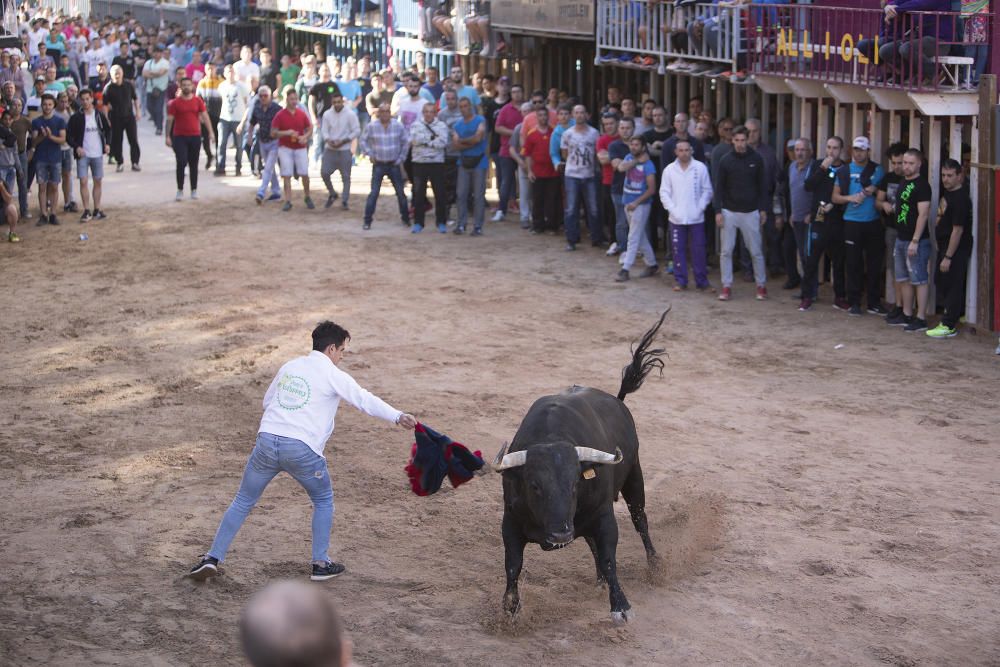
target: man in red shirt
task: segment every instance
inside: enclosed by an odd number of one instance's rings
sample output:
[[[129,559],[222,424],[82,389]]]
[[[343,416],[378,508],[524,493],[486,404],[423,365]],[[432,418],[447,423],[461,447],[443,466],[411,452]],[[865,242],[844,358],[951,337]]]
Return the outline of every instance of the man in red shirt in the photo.
[[[289,85],[283,90],[285,107],[277,113],[271,123],[271,137],[278,139],[278,157],[283,184],[285,202],[281,211],[290,211],[292,207],[291,198],[291,180],[294,175],[301,179],[305,195],[304,201],[308,209],[314,209],[314,204],[309,195],[308,150],[313,129],[313,125],[308,113],[298,107],[298,95],[293,87]]]
[[[601,165],[601,182],[598,199],[599,209],[599,214],[609,238],[615,238],[615,226],[616,222],[614,205],[612,200],[611,191],[613,176],[613,169],[608,150],[611,143],[618,139],[618,128],[619,115],[614,112],[606,112],[602,114],[601,121],[603,131],[596,143],[596,149],[598,160]]]
[[[184,77],[180,82],[180,95],[168,101],[167,110],[166,145],[174,149],[176,164],[177,193],[174,201],[180,201],[183,196],[184,173],[187,166],[189,174],[191,199],[197,199],[198,163],[201,144],[201,127],[205,126],[211,142],[214,146],[214,134],[204,101],[194,95],[194,85],[190,78]]]
[[[532,184],[532,234],[538,234],[547,230],[558,234],[559,222],[559,214],[562,209],[561,179],[552,162],[550,151],[552,132],[549,122],[549,111],[543,106],[535,110],[536,121],[535,126],[526,136],[522,150],[529,179]]]

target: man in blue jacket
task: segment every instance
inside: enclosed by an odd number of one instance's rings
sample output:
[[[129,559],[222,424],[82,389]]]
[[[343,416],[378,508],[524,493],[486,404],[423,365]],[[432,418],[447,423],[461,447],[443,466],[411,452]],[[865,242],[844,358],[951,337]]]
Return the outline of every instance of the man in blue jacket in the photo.
[[[887,28],[896,36],[896,40],[879,47],[879,58],[889,66],[899,70],[903,78],[908,80],[916,77],[923,82],[932,84],[936,81],[937,65],[936,58],[947,54],[951,43],[955,38],[951,0],[891,0],[883,9]]]

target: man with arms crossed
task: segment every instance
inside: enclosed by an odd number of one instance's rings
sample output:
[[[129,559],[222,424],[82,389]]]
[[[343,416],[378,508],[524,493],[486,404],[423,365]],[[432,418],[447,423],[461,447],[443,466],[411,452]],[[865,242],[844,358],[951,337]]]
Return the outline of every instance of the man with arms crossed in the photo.
[[[330,321],[323,321],[312,331],[312,352],[283,364],[264,395],[262,416],[255,447],[246,466],[240,486],[235,498],[223,517],[211,548],[191,570],[188,576],[199,581],[219,575],[218,564],[224,560],[231,542],[268,484],[280,471],[286,471],[298,481],[308,493],[313,504],[312,537],[312,581],[325,581],[345,572],[344,565],[331,561],[328,551],[333,518],[333,493],[324,448],[335,427],[335,420],[340,401],[344,400],[366,414],[412,429],[418,424],[413,416],[396,409],[361,387],[351,376],[338,367],[351,337],[345,329]]]

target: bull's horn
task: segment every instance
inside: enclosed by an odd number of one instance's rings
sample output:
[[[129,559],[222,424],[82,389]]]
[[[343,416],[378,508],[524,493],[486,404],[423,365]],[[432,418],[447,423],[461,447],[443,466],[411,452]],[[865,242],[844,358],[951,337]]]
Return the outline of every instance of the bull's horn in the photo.
[[[509,446],[509,441],[504,441],[500,450],[494,459],[492,463],[493,466],[499,465]]]
[[[616,453],[615,455],[592,448],[588,447],[583,447],[577,446],[575,448],[580,462],[589,462],[605,464],[615,464],[620,463],[623,459],[623,455],[620,448],[616,448]]]
[[[526,450],[522,450],[504,455],[502,459],[497,463],[495,462],[492,467],[497,472],[502,472],[508,469],[524,465],[526,461]]]

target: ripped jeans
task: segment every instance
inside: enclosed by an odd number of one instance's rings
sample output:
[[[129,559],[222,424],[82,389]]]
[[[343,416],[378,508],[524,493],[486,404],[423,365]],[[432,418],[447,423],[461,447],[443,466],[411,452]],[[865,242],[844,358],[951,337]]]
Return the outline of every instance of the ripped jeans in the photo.
[[[323,562],[330,560],[328,553],[334,508],[332,486],[325,458],[319,456],[301,440],[264,433],[258,433],[255,446],[246,465],[240,486],[234,499],[224,515],[210,549],[206,554],[223,561],[233,539],[271,480],[281,471],[288,472],[307,492],[313,504],[312,531],[312,561]]]

